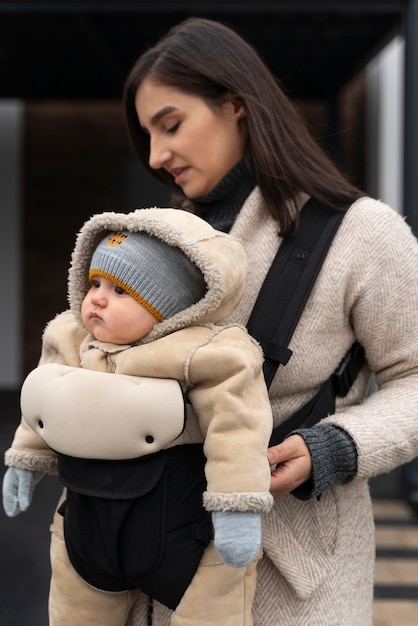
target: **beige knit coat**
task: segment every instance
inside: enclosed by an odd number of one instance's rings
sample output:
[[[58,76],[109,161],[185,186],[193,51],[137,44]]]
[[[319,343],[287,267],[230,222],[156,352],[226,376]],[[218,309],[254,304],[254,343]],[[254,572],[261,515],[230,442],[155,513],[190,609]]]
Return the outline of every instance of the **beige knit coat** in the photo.
[[[293,354],[287,366],[279,369],[270,391],[275,424],[281,422],[314,395],[321,383],[326,380],[356,338],[364,346],[368,363],[345,399],[337,399],[337,413],[323,421],[343,427],[352,437],[358,450],[358,473],[354,480],[323,493],[319,500],[301,501],[290,495],[276,500],[274,509],[264,517],[264,557],[259,564],[258,584],[253,611],[255,626],[371,626],[375,544],[373,519],[368,483],[369,478],[389,471],[418,454],[418,244],[403,219],[383,203],[369,198],[361,198],[350,208],[334,240],[290,345]],[[248,258],[247,286],[243,299],[228,320],[245,324],[267,271],[280,243],[276,224],[264,210],[259,190],[255,189],[244,205],[231,232],[244,244]],[[138,603],[130,624],[146,626],[145,600]],[[154,625],[169,626],[169,613],[158,604],[154,610]],[[371,370],[375,375],[379,390],[365,399]]]

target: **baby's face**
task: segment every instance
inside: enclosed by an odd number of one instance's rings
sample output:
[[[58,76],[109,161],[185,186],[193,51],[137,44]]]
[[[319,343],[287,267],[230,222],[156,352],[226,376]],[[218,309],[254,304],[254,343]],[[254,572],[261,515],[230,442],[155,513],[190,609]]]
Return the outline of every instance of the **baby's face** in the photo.
[[[81,319],[87,330],[92,333],[97,340],[121,345],[133,343],[146,335],[158,321],[154,316],[130,295],[112,281],[101,276],[93,276],[90,288],[83,301],[81,309]]]

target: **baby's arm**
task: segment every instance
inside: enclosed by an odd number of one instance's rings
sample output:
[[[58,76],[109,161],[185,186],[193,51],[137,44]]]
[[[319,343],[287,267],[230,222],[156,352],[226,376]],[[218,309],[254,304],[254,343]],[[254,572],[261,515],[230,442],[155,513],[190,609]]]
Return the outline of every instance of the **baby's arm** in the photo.
[[[273,500],[269,492],[270,480],[270,469],[267,459],[267,450],[272,427],[272,413],[262,370],[263,358],[259,347],[242,328],[230,327],[221,331],[206,345],[195,351],[190,363],[189,378],[194,386],[189,395],[205,438],[206,470],[208,485],[204,497],[205,507],[212,512],[215,535],[215,545],[224,562],[237,568],[246,565],[256,556],[261,544],[261,513],[270,510]]]
[[[221,329],[205,344],[194,350],[190,363],[188,376],[192,387],[189,392],[189,397],[198,418],[201,430],[205,439],[204,448],[207,459],[206,472],[208,486],[204,504],[211,510],[238,510],[269,511],[272,505],[272,498],[269,492],[270,482],[270,468],[267,458],[267,451],[272,429],[272,412],[262,370],[263,357],[258,345],[240,326]]]

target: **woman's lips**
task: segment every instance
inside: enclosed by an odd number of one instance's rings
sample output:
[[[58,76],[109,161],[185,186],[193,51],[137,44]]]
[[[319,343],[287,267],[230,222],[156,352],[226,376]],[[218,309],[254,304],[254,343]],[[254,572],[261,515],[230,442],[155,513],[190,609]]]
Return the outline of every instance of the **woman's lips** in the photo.
[[[185,168],[178,168],[174,170],[172,170],[172,175],[174,176],[174,180],[177,185],[181,185],[185,178],[189,169],[188,167],[183,167]]]

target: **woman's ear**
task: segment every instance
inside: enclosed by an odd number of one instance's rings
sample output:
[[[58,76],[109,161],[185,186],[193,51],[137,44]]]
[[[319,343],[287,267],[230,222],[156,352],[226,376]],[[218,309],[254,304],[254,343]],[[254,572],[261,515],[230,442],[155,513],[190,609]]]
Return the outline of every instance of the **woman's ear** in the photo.
[[[241,100],[237,98],[236,98],[232,100],[232,103],[234,108],[234,112],[238,120],[240,120],[246,117],[246,113],[243,104]]]

